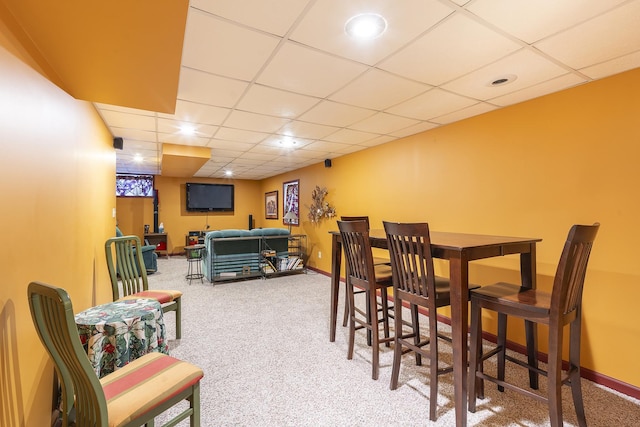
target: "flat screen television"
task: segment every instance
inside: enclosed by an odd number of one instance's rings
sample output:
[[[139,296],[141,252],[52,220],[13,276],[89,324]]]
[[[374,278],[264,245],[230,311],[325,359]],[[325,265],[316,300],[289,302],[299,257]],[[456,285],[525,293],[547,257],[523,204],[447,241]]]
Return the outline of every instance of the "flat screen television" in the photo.
[[[187,211],[205,212],[213,211],[222,212],[229,212],[234,211],[234,185],[230,184],[216,184],[194,183],[186,183],[186,207]]]

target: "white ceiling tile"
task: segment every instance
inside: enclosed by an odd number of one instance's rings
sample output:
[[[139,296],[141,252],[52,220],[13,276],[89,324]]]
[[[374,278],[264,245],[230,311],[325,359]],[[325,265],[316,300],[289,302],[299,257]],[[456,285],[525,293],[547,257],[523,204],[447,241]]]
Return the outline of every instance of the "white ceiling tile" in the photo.
[[[187,137],[190,135],[184,135],[183,130],[184,127],[192,128],[194,133],[193,136],[200,138],[211,138],[213,134],[219,127],[209,125],[186,122],[164,118],[157,118],[157,131],[160,133],[181,135]]]
[[[626,0],[542,0],[477,0],[467,7],[470,11],[488,22],[528,43],[532,43],[584,21],[621,3]]]
[[[265,139],[268,135],[267,133],[257,132],[241,129],[235,129],[226,127],[222,127],[215,133],[215,139],[235,141],[251,143],[255,144]]]
[[[245,129],[257,131],[275,132],[289,122],[287,119],[259,114],[236,110],[234,110],[227,119],[224,124],[227,127],[239,129]]]
[[[513,92],[494,98],[490,100],[491,103],[503,107],[535,98],[551,93],[566,89],[580,84],[585,82],[585,79],[572,73],[569,73],[562,76]]]
[[[319,102],[320,99],[295,93],[272,88],[260,85],[254,84],[249,89],[238,104],[237,108],[241,110],[252,112],[287,118],[294,118],[306,111]]]
[[[163,133],[159,132],[158,137],[159,141],[178,145],[197,146],[201,146],[203,147],[208,145],[210,140],[209,138],[205,138],[194,136],[187,136],[178,134],[170,133]]]
[[[535,47],[574,68],[582,68],[593,65],[625,55],[640,50],[640,1],[635,1],[622,6],[607,13],[561,33],[536,43]]]
[[[306,6],[307,2],[299,0],[281,0],[275,1],[253,0],[244,0],[240,2],[236,0],[190,0],[191,7],[204,10],[216,15],[274,34],[284,36]]]
[[[137,129],[149,131],[156,131],[156,118],[152,116],[127,113],[109,110],[101,110],[100,113],[103,119],[108,126],[122,128],[133,129]]]
[[[366,66],[289,42],[283,45],[258,78],[257,82],[265,85],[313,96],[324,98],[345,85],[366,70]]]
[[[598,79],[636,68],[640,67],[640,50],[631,54],[598,64],[593,66],[580,69],[580,72],[594,79]]]
[[[389,109],[388,112],[402,116],[414,118],[420,120],[427,120],[477,103],[476,100],[468,98],[436,88],[410,100]]]
[[[338,131],[325,138],[324,137],[324,141],[336,142],[340,143],[357,144],[374,138],[380,135],[377,134],[366,132],[350,129],[342,129]]]
[[[181,70],[178,94],[178,98],[183,100],[202,103],[220,107],[233,107],[247,87],[248,83],[237,80],[227,78],[213,75],[198,70],[182,67]]]
[[[237,152],[245,152],[251,149],[255,144],[251,143],[235,141],[224,140],[216,139],[211,139],[209,145],[212,149],[217,150],[221,149],[224,150],[233,150]]]
[[[183,52],[182,64],[187,67],[193,68],[220,75],[248,81],[252,81],[265,62],[269,57],[280,41],[277,37],[267,35],[227,21],[193,8],[188,15]],[[228,42],[233,39],[233,43]]]
[[[322,124],[330,126],[343,127],[362,120],[374,114],[374,111],[330,101],[323,101],[306,113],[301,116],[300,120]]]
[[[371,147],[379,145],[395,140],[395,138],[387,135],[383,135],[364,142],[358,145],[366,147]]]
[[[94,103],[95,107],[99,110],[107,110],[114,111],[131,114],[151,116],[156,116],[156,113],[152,111],[138,109],[119,106],[115,105],[100,103]]]
[[[448,114],[431,119],[431,121],[437,123],[442,124],[446,124],[462,120],[494,110],[498,108],[497,106],[482,102],[476,104]]]
[[[322,125],[314,123],[299,121],[291,121],[284,126],[283,128],[279,130],[279,133],[296,137],[312,139],[320,139],[338,130],[338,127]]]
[[[489,28],[483,26],[472,19],[460,13],[456,13],[445,21],[401,51],[381,63],[379,67],[404,76],[433,85],[441,84],[463,75],[517,50],[521,45]]]
[[[158,117],[178,120],[186,122],[208,124],[213,125],[217,125],[221,124],[231,111],[229,108],[218,107],[186,101],[178,99],[176,103],[176,109],[174,114],[170,114],[158,113]]]
[[[375,69],[371,69],[357,78],[357,79],[336,93],[329,97],[329,99],[347,104],[373,109],[382,110],[426,91],[432,87],[426,85],[402,78],[381,70]]]
[[[391,133],[392,136],[399,138],[405,137],[419,133],[438,127],[439,125],[434,123],[426,122],[421,122],[419,124],[402,129]]]
[[[566,74],[567,70],[551,61],[527,48],[525,48],[485,67],[442,86],[443,88],[459,94],[481,100],[487,100],[511,92]],[[504,85],[492,86],[491,82],[501,77],[511,75],[518,77],[512,82]]]
[[[324,0],[315,3],[311,10],[307,13],[291,35],[291,39],[310,46],[367,64],[373,65],[420,34],[452,12],[452,8],[436,0],[403,0],[401,8],[396,3],[385,0],[369,0],[365,2],[359,2],[339,0]],[[387,30],[380,36],[372,40],[363,41],[353,39],[345,33],[345,24],[351,17],[365,12],[380,14],[387,22]]]
[[[356,123],[351,126],[353,129],[380,134],[389,134],[393,132],[416,124],[421,121],[399,116],[380,112],[382,113],[377,113],[361,121]]]
[[[126,144],[126,140],[133,140],[153,142],[158,142],[156,132],[134,129],[121,128],[115,127],[111,127],[111,130],[114,136],[124,138]]]

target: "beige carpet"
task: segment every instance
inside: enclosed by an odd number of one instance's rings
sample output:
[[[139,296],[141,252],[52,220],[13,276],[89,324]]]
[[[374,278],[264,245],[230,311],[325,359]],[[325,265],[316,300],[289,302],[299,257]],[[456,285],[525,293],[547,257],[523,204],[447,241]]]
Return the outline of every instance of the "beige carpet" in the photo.
[[[426,367],[416,367],[412,356],[404,356],[398,390],[389,390],[393,353],[391,348],[382,349],[380,377],[377,381],[371,379],[371,351],[366,345],[363,332],[358,332],[354,360],[347,360],[347,328],[338,327],[336,342],[328,341],[330,278],[313,272],[306,274],[212,285],[207,282],[193,281],[191,285],[184,279],[188,265],[184,257],[159,260],[159,272],[149,276],[150,288],[183,290],[182,340],[175,341],[175,318],[173,312],[165,315],[171,355],[191,362],[201,367],[206,374],[201,384],[202,426],[455,426],[452,374],[440,377],[437,422],[428,421],[428,376]],[[500,393],[488,383],[485,400],[479,400],[477,412],[468,414],[468,426],[549,426],[546,405],[511,392]],[[640,402],[583,379],[583,393],[589,426],[640,426]],[[577,425],[569,388],[564,387],[563,403],[565,426]],[[526,372],[519,370],[508,370],[507,376],[526,384]],[[450,361],[450,346],[445,342],[441,346],[443,364]],[[155,419],[160,426],[167,416]],[[183,421],[179,426],[189,426],[188,421]],[[541,388],[546,386],[542,377]]]

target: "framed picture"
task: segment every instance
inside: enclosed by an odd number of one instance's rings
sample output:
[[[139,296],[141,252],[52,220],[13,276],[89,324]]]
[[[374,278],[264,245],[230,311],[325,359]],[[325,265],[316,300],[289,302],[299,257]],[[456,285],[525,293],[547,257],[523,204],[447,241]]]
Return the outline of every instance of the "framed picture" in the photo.
[[[278,219],[278,190],[270,192],[265,193],[265,219]]]
[[[299,180],[283,182],[283,225],[299,225]],[[291,218],[285,216],[290,212],[291,212],[295,215]]]

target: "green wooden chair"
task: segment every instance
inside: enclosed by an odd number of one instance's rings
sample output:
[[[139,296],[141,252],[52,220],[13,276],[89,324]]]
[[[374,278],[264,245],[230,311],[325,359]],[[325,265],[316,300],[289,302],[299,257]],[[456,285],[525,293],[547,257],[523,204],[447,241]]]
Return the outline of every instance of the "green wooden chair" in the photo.
[[[176,320],[176,338],[181,339],[181,300],[182,292],[175,290],[149,290],[147,276],[142,257],[141,252],[133,249],[141,247],[140,239],[135,235],[114,237],[107,240],[105,244],[105,253],[112,286],[113,302],[120,299],[143,298],[156,299],[162,306],[164,313],[175,310]]]
[[[28,285],[28,295],[31,314],[40,339],[54,362],[57,375],[61,382],[63,407],[62,426],[75,425],[79,426],[116,427],[147,425],[153,427],[153,418],[184,400],[188,401],[188,406],[167,425],[173,425],[189,417],[191,427],[200,427],[200,382],[204,372],[194,365],[157,352],[146,354],[113,373],[98,380],[80,340],[74,319],[72,304],[66,290],[41,283],[33,282]]]

